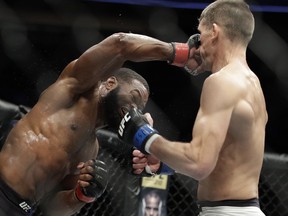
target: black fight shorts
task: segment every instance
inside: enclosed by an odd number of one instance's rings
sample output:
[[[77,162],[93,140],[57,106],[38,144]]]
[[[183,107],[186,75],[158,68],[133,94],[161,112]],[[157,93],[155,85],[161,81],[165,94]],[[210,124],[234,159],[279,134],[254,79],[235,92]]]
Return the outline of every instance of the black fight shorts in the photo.
[[[32,203],[26,200],[24,200],[14,191],[1,179],[0,180],[0,216],[32,216],[33,214],[33,207]]]

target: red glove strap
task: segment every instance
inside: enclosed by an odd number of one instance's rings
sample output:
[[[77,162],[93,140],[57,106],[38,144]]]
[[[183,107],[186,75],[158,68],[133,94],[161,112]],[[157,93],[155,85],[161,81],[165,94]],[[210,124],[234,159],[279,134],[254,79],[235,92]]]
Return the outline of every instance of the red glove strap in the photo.
[[[189,56],[189,47],[187,43],[174,43],[174,47],[175,51],[174,59],[172,63],[172,65],[175,65],[179,67],[184,67],[186,64],[188,60]]]
[[[81,186],[77,185],[77,186],[75,190],[75,194],[78,200],[86,203],[90,203],[95,201],[97,199],[94,197],[88,197],[84,195],[82,191]]]

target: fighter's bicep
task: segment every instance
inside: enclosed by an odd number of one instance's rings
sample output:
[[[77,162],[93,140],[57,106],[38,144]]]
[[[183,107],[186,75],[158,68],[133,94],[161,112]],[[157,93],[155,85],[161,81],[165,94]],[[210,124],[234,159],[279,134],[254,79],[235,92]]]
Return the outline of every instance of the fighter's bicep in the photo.
[[[193,137],[201,136],[202,138],[202,142],[210,144],[211,142],[217,145],[222,145],[226,137],[229,125],[231,113],[229,110],[220,110],[214,113],[211,113],[207,114],[200,110],[198,114],[194,125],[193,132]]]

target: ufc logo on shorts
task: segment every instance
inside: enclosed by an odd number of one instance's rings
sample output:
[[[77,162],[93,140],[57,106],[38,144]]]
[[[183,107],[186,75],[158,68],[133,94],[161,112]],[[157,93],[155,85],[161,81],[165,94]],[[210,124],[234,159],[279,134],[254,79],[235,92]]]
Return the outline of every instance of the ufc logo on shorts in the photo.
[[[26,202],[25,202],[23,202],[18,205],[26,212],[27,212],[32,209],[31,208]]]
[[[121,122],[119,128],[118,133],[122,138],[124,131],[125,127],[125,123],[129,121],[131,118],[131,117],[128,112],[127,112]]]

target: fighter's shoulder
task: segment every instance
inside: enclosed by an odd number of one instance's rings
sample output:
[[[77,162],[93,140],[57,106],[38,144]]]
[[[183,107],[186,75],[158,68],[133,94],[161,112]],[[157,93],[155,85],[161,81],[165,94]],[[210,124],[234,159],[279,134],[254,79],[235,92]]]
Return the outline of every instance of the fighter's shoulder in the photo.
[[[68,77],[70,77],[70,76],[74,69],[75,65],[78,60],[79,59],[76,59],[72,61],[67,64],[59,76],[57,80],[58,82],[58,80],[62,80]]]
[[[207,77],[204,82],[203,89],[207,89],[211,90],[216,89],[219,91],[224,88],[225,89],[231,85],[231,79],[221,71],[221,72],[214,73]]]
[[[210,75],[205,81],[205,85],[213,86],[218,88],[219,90],[224,89],[236,90],[240,91],[245,90],[245,74],[242,73],[239,68],[229,68],[225,67],[218,72]]]
[[[203,86],[202,95],[204,99],[207,99],[204,101],[210,101],[210,100],[215,102],[220,103],[225,106],[233,106],[242,96],[245,91],[245,84],[244,86],[240,79],[240,81],[232,74],[227,73],[219,73],[213,74],[208,77],[205,81]]]

